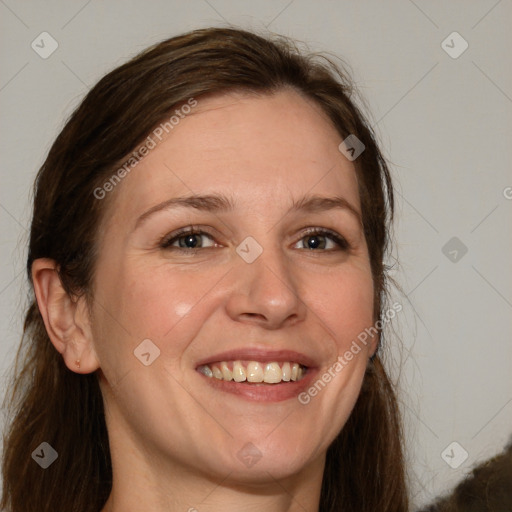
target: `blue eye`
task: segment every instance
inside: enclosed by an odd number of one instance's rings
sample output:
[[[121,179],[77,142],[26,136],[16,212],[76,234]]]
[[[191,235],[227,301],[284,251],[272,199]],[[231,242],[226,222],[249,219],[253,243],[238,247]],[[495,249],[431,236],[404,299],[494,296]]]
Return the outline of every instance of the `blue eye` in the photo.
[[[196,250],[218,246],[211,235],[195,227],[187,227],[171,234],[165,238],[160,243],[160,248],[168,250],[175,250],[193,253]],[[350,248],[349,244],[342,236],[335,232],[330,230],[317,228],[309,228],[303,235],[298,242],[295,243],[294,248],[299,249],[317,252],[326,252],[343,250],[345,251]]]
[[[174,248],[182,250],[191,250],[209,247],[213,247],[215,243],[212,237],[207,233],[186,228],[186,229],[174,234],[169,238],[165,239],[160,245],[162,248],[167,249]]]
[[[304,236],[299,240],[295,246],[295,248],[310,250],[330,251],[335,250],[347,250],[349,246],[348,242],[338,234],[330,230],[313,228]]]

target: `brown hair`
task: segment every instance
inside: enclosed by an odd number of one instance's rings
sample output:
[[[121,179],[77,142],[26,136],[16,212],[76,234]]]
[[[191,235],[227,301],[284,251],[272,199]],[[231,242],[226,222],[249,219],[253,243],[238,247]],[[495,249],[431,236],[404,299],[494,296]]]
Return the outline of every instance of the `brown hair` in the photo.
[[[433,504],[419,512],[483,512],[512,511],[512,441],[500,454],[480,464],[464,477],[451,494],[439,499]]]
[[[265,38],[250,32],[228,28],[200,29],[156,44],[102,78],[74,112],[52,146],[36,178],[27,270],[30,281],[33,260],[44,257],[55,260],[63,285],[71,297],[90,296],[96,257],[98,227],[104,216],[107,200],[100,201],[92,194],[171,111],[192,97],[238,90],[270,95],[289,86],[321,106],[343,138],[354,133],[366,147],[355,163],[359,183],[364,231],[367,240],[375,291],[375,320],[383,313],[386,288],[384,260],[393,212],[393,194],[389,172],[367,121],[350,97],[354,94],[345,72],[328,58],[300,52],[294,43],[281,37]],[[102,398],[96,374],[82,375],[69,371],[51,343],[32,292],[11,391],[7,398],[13,418],[6,434],[3,465],[4,485],[1,506],[9,512],[58,511],[97,512],[104,505],[112,486],[112,471]],[[372,358],[357,403],[348,421],[328,451],[320,504],[321,511],[407,511],[407,501],[399,414],[393,389],[378,355]],[[32,451],[44,440],[58,451],[58,461],[43,471],[31,458]]]

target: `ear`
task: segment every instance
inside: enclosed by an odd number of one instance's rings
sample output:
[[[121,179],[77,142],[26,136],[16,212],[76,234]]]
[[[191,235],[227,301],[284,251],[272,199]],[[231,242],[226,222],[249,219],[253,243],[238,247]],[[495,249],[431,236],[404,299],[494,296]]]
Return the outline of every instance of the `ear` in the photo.
[[[84,297],[73,300],[67,293],[63,287],[58,273],[55,261],[47,258],[35,259],[32,265],[32,279],[39,310],[42,316],[47,332],[52,343],[58,352],[62,354],[66,366],[74,372],[84,374],[93,372],[99,368],[99,362],[94,347],[89,312]]]
[[[380,333],[376,333],[378,334],[374,334],[371,338],[371,340],[368,345],[368,355],[371,359],[376,353],[380,345]]]
[[[365,342],[367,350],[367,357],[372,358],[376,355],[380,346],[381,330],[378,331],[376,325],[378,321],[373,323],[371,327],[365,330],[369,335]]]

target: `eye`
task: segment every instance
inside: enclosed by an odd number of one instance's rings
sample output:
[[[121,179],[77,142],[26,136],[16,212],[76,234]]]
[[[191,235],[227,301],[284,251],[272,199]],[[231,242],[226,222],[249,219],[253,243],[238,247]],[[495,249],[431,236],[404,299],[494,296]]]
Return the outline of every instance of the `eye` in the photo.
[[[166,237],[159,245],[164,249],[175,249],[187,251],[188,250],[192,251],[196,249],[206,248],[215,246],[216,244],[211,235],[202,231],[191,228],[185,228]]]
[[[298,241],[294,247],[300,249],[327,251],[340,250],[346,250],[350,247],[348,243],[342,236],[335,232],[330,230],[316,228],[312,228]]]

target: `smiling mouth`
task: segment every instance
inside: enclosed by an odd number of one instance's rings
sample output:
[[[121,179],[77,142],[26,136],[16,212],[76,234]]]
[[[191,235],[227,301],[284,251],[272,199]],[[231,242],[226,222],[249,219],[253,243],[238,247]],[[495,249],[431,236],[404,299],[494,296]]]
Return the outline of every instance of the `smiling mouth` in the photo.
[[[307,372],[307,367],[296,362],[291,361],[279,362],[265,362],[236,360],[234,361],[221,361],[214,363],[204,364],[197,367],[197,371],[209,378],[220,380],[220,381],[253,384],[268,384],[270,385],[288,382],[296,382],[301,380]]]

